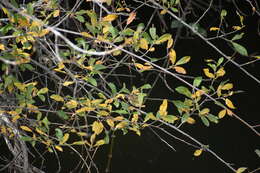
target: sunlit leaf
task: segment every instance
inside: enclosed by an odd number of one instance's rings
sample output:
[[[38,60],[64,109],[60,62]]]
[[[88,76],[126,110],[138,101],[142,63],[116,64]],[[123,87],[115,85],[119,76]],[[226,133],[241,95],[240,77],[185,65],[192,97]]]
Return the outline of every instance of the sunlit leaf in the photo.
[[[235,107],[232,102],[232,101],[227,98],[225,100],[226,105],[230,108],[233,109],[235,109]]]
[[[173,67],[176,72],[182,74],[186,74],[187,72],[186,71],[183,67],[177,66],[175,66]]]
[[[97,135],[98,135],[102,132],[104,127],[102,123],[97,121],[93,121],[95,122],[92,124],[92,131]]]
[[[77,107],[78,104],[77,101],[73,100],[68,101],[65,105],[68,109],[72,109]]]
[[[205,75],[210,78],[215,78],[215,75],[213,73],[209,72],[209,69],[208,68],[204,68],[203,70]]]
[[[54,94],[49,97],[56,101],[63,102],[64,101],[63,97],[62,97],[58,95]]]
[[[174,65],[176,61],[176,53],[174,49],[170,49],[169,56],[170,62],[171,60],[172,65]]]
[[[185,56],[183,57],[179,60],[177,61],[175,65],[177,66],[180,65],[185,64],[189,62],[191,58],[190,56]]]
[[[226,109],[221,110],[218,114],[218,117],[221,118],[223,118],[226,114],[227,110],[226,112]]]
[[[103,17],[102,21],[107,22],[111,22],[115,20],[115,18],[116,20],[118,16],[115,14],[110,14],[108,15],[104,17]]]
[[[70,135],[68,134],[70,133],[68,133],[64,134],[64,135],[60,142],[58,143],[61,145],[67,142],[68,140]]]
[[[63,152],[63,150],[61,146],[57,146],[56,144],[55,148],[59,151]]]
[[[20,126],[21,129],[28,132],[32,132],[32,131],[29,127],[25,126]]]
[[[168,100],[166,99],[165,98],[160,106],[159,110],[159,114],[162,116],[166,116],[168,114],[167,110],[168,104]]]
[[[241,167],[237,169],[236,172],[236,173],[240,173],[244,172],[247,168],[245,167]]]
[[[201,155],[203,151],[202,149],[199,149],[195,150],[195,151],[193,155],[196,156],[196,157]]]
[[[73,81],[65,81],[63,84],[63,86],[68,86],[74,83]]]
[[[132,24],[132,22],[136,17],[136,12],[131,12],[128,18],[127,17],[127,21],[126,25],[129,25],[131,22]]]

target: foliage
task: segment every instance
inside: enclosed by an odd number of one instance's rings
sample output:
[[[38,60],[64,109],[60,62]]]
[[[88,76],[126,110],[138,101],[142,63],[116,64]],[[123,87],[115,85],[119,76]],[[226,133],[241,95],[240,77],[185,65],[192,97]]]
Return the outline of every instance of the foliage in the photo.
[[[184,4],[177,0],[168,1],[164,0],[129,4],[124,1],[98,0],[74,1],[64,5],[55,0],[33,1],[26,3],[14,0],[1,2],[1,22],[0,31],[1,35],[0,54],[2,76],[0,86],[0,93],[11,96],[16,102],[12,105],[1,106],[2,117],[6,117],[9,121],[1,119],[1,134],[9,141],[21,140],[34,147],[43,146],[49,153],[65,152],[66,147],[76,152],[78,146],[83,146],[91,158],[89,163],[83,161],[83,166],[89,169],[96,150],[104,144],[111,144],[116,131],[121,131],[125,134],[132,132],[141,136],[143,129],[160,129],[162,124],[181,130],[184,124],[192,125],[201,122],[207,127],[220,122],[226,115],[238,117],[234,112],[238,106],[233,103],[232,97],[236,92],[232,83],[227,76],[226,63],[232,63],[236,65],[233,58],[217,50],[222,56],[206,59],[204,67],[200,70],[200,74],[189,74],[188,62],[195,61],[191,55],[179,56],[178,50],[175,45],[179,36],[176,31],[161,29],[152,23],[156,21],[152,16],[150,21],[143,21],[137,8],[143,4],[160,10],[158,14],[163,24],[169,17],[171,21],[171,28],[179,30],[183,27],[190,30],[186,33],[194,38],[196,34],[209,44],[210,39],[222,39],[238,54],[248,57],[248,50],[241,44],[237,42],[244,37],[244,15],[237,13],[239,22],[226,29],[223,23],[228,14],[224,8],[219,11],[220,26],[201,26],[199,18],[188,24],[176,15],[182,14],[181,9]],[[126,82],[120,82],[122,74],[131,79],[133,75],[148,75],[154,72],[158,73],[174,96],[166,98],[157,98],[157,110],[147,110],[152,91],[156,83],[146,81],[138,87]],[[194,140],[198,147],[194,149],[194,156],[200,156],[204,150],[213,153],[209,148]],[[167,84],[166,75],[181,80],[182,84],[178,86]],[[31,168],[21,161],[20,166],[26,173]],[[243,172],[247,168],[240,168],[235,172]],[[226,164],[231,170],[236,171],[231,165]],[[157,54],[163,50],[165,55]],[[213,37],[206,36],[215,33]],[[249,124],[248,127],[255,131]],[[12,169],[22,169],[18,167]]]

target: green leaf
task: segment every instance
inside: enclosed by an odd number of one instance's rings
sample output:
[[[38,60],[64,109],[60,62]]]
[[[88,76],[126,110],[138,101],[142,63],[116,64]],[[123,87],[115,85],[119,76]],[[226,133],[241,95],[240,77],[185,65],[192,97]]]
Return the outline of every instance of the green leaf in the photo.
[[[210,126],[208,119],[204,116],[202,116],[200,117],[202,121],[205,126],[209,127],[209,124]]]
[[[59,128],[55,128],[55,135],[58,139],[60,141],[63,137],[63,133],[61,129]]]
[[[117,90],[115,85],[114,84],[110,82],[109,84],[108,82],[108,86],[109,86],[111,90],[113,95],[116,95],[117,94]]]
[[[33,139],[31,137],[27,136],[22,136],[19,138],[23,141],[32,141]]]
[[[179,93],[184,95],[190,98],[191,98],[191,94],[192,95],[188,88],[187,88],[183,86],[180,86],[174,89]]]
[[[240,54],[244,56],[248,56],[248,52],[247,52],[246,48],[239,44],[234,42],[230,42],[232,43],[232,45],[236,51]]]
[[[227,14],[227,12],[224,8],[221,12],[221,16],[220,14],[221,18],[222,20]]]
[[[155,44],[161,44],[167,41],[172,38],[171,34],[164,34],[160,37],[158,37],[160,38],[156,40]]]
[[[146,84],[142,86],[141,89],[151,89],[153,87],[149,84]]]
[[[44,102],[45,102],[45,96],[43,95],[38,95],[39,99]]]
[[[96,79],[92,78],[93,77],[88,77],[87,81],[94,86],[97,87],[97,83]]]
[[[259,156],[257,157],[260,157],[260,150],[259,149],[255,149],[255,153]]]
[[[244,33],[239,33],[241,34],[236,34],[231,40],[233,41],[241,39],[243,37]]]
[[[191,115],[186,113],[182,115],[184,116],[181,117],[181,122],[183,123],[187,121],[187,120],[190,116]]]
[[[224,59],[223,57],[222,57],[218,59],[217,66],[219,66],[223,63]]]
[[[63,119],[66,120],[70,118],[68,116],[64,111],[60,110],[58,111],[57,112],[58,116]]]
[[[149,32],[153,40],[157,39],[158,35],[157,37],[156,31],[156,28],[155,27],[151,27],[149,30]]]
[[[177,66],[180,65],[184,64],[190,61],[191,57],[189,56],[184,56],[184,57],[177,61],[175,65]]]
[[[135,31],[134,30],[130,28],[127,28],[122,31],[121,32],[122,35],[127,36],[132,36],[133,35]]]
[[[173,115],[167,115],[165,116],[160,117],[165,121],[169,123],[173,123],[177,120],[179,119],[175,116]]]
[[[218,117],[211,114],[207,114],[209,115],[206,115],[209,120],[210,121],[216,123],[218,123]]]
[[[120,114],[127,114],[129,113],[125,110],[116,110],[112,112],[114,112]]]
[[[236,172],[236,173],[240,173],[244,172],[247,168],[245,167],[241,167],[237,169]]]
[[[80,15],[78,15],[74,17],[79,21],[79,22],[84,23],[85,21],[84,17]]]
[[[193,86],[197,87],[201,84],[202,80],[202,77],[196,77],[193,82]]]
[[[48,88],[44,87],[46,88],[41,88],[37,93],[37,95],[41,95],[47,93],[48,92]]]

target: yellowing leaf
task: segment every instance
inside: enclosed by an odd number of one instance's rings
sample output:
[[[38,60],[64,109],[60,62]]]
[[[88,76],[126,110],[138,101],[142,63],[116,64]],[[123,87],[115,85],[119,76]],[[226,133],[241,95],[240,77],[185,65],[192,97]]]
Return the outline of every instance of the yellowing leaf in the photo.
[[[150,65],[146,66],[139,63],[134,63],[134,64],[138,69],[143,70],[147,70],[152,69],[152,66]]]
[[[63,152],[63,150],[61,146],[55,146],[55,148],[59,151]]]
[[[86,136],[89,135],[85,132],[77,132],[77,135],[80,136]]]
[[[107,119],[106,121],[108,125],[112,128],[114,128],[114,121],[111,119]]]
[[[74,83],[73,81],[65,81],[63,84],[63,86],[68,86]]]
[[[98,140],[94,146],[94,147],[104,145],[105,144],[105,140],[101,139],[103,140]]]
[[[202,115],[208,114],[210,111],[210,109],[208,108],[203,108],[205,109],[201,110],[199,114]]]
[[[215,75],[212,73],[210,73],[208,68],[204,68],[203,70],[205,75],[210,78],[215,78]]]
[[[226,114],[227,110],[225,109],[221,110],[218,114],[218,117],[221,118],[223,118]]]
[[[32,132],[32,131],[29,127],[25,126],[20,126],[21,129],[28,132]]]
[[[60,10],[56,9],[58,10],[56,10],[53,12],[53,16],[54,18],[59,16],[60,14]]]
[[[95,121],[92,125],[92,131],[97,135],[98,135],[102,132],[104,127],[102,123],[97,121]]]
[[[73,100],[68,101],[65,105],[68,109],[72,109],[77,107],[78,104],[77,101]]]
[[[69,136],[69,133],[68,133],[64,134],[64,135],[59,143],[61,145],[67,142],[69,138],[70,134]]]
[[[202,149],[199,149],[195,150],[195,151],[193,155],[196,156],[196,157],[201,155],[203,151]]]
[[[237,169],[236,172],[236,173],[240,173],[244,172],[247,168],[245,167],[241,167]]]
[[[234,115],[233,114],[233,112],[229,109],[227,109],[227,114],[230,116]]]
[[[168,49],[172,47],[173,43],[173,39],[171,38],[170,38],[167,43],[167,47]]]
[[[119,123],[118,123],[115,128],[116,129],[121,129],[127,126],[128,124],[128,122],[127,121],[123,121]]]
[[[124,120],[124,117],[122,116],[118,116],[112,119],[115,121],[120,121]]]
[[[225,75],[225,71],[223,67],[222,67],[217,71],[216,76],[219,77],[220,77]]]
[[[162,116],[166,116],[168,114],[167,110],[168,104],[168,100],[166,99],[164,99],[162,104],[160,106],[159,110],[159,114]]]
[[[88,38],[92,38],[92,35],[86,32],[81,32],[81,35]]]
[[[129,25],[136,17],[136,12],[131,12],[127,20],[126,26],[127,25]]]
[[[35,131],[41,135],[46,135],[47,136],[43,131],[38,128],[36,128]]]
[[[185,69],[184,68],[179,66],[174,66],[176,67],[173,67],[176,72],[182,74],[186,74],[187,73]]]
[[[0,50],[5,50],[5,48],[4,44],[0,44]]]
[[[233,88],[233,84],[232,83],[228,83],[221,87],[222,90],[229,90]]]
[[[165,34],[161,36],[161,38],[160,36],[158,40],[156,40],[155,44],[161,44],[167,41],[172,38],[171,34]]]
[[[240,26],[233,26],[232,28],[235,30],[241,30],[243,28]]]
[[[160,14],[162,15],[166,14],[168,10],[166,9],[162,9],[164,10],[161,10]]]
[[[76,141],[71,144],[73,145],[83,145],[88,144],[90,147],[90,144],[86,141]]]
[[[221,29],[217,27],[212,27],[211,26],[210,31],[219,31]]]
[[[170,62],[171,60],[172,65],[174,65],[176,61],[176,53],[174,49],[170,49],[169,56]]]
[[[64,101],[63,97],[62,97],[58,95],[54,94],[49,97],[56,101],[63,102]]]
[[[81,108],[77,110],[76,109],[76,113],[80,113],[84,112],[93,111],[96,109],[92,107],[84,107],[82,108]]]
[[[18,115],[16,115],[12,117],[12,122],[14,122],[14,123],[20,118],[22,117]]]
[[[108,116],[110,114],[106,111],[102,110],[103,111],[100,111],[99,110],[98,115],[103,116]]]
[[[193,118],[189,117],[187,117],[189,118],[185,121],[190,124],[194,124],[196,122]]]
[[[232,102],[232,101],[227,98],[225,100],[226,105],[230,108],[233,109],[235,109],[235,107]]]
[[[139,117],[138,114],[133,114],[133,116],[131,120],[132,123],[136,123],[137,122]]]
[[[146,39],[142,38],[140,40],[140,48],[147,50],[148,50],[148,43]]]
[[[114,14],[110,14],[106,16],[102,19],[102,21],[107,22],[111,22],[115,20],[118,16]]]

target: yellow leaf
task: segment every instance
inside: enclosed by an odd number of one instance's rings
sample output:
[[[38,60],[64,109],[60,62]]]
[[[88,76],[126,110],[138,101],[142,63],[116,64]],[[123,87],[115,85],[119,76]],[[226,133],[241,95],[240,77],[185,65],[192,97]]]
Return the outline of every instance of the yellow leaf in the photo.
[[[42,30],[38,33],[38,37],[42,37],[49,33],[51,31],[47,29],[44,29]]]
[[[166,14],[168,10],[166,9],[162,9],[164,10],[161,10],[160,14],[162,15]]]
[[[91,135],[90,140],[90,141],[92,145],[96,137],[96,134],[95,133]]]
[[[230,108],[233,109],[235,109],[235,107],[232,102],[232,101],[227,98],[225,100],[226,105]]]
[[[56,149],[62,152],[63,152],[63,150],[61,146],[55,146]]]
[[[196,157],[201,155],[203,151],[202,149],[199,149],[195,150],[195,151],[193,155],[196,156]]]
[[[81,35],[88,38],[92,38],[92,35],[86,32],[81,32]]]
[[[7,9],[3,7],[2,9],[4,13],[4,14],[9,15],[9,13]]]
[[[186,71],[183,67],[177,66],[175,66],[173,67],[176,72],[182,74],[186,74],[187,72]]]
[[[227,110],[225,109],[221,110],[218,114],[218,116],[220,119],[223,118],[226,114]]]
[[[24,91],[26,86],[25,84],[19,82],[15,82],[14,84],[20,91]]]
[[[222,90],[229,90],[233,88],[233,84],[232,83],[228,83],[221,87]]]
[[[89,143],[86,141],[76,141],[71,144],[73,145],[84,145]]]
[[[36,127],[35,131],[41,135],[46,135],[47,136],[43,131]]]
[[[169,58],[173,66],[175,64],[176,60],[176,51],[173,49],[171,49],[169,53]]]
[[[216,76],[219,77],[220,77],[225,75],[225,71],[223,67],[222,67],[217,71]]]
[[[0,50],[5,50],[5,48],[4,44],[0,44]]]
[[[187,117],[189,118],[185,121],[190,124],[194,124],[196,122],[193,118],[189,117]]]
[[[114,121],[111,119],[107,119],[106,121],[108,125],[112,128],[114,128]]]
[[[121,129],[127,126],[128,124],[128,122],[127,121],[123,121],[119,123],[118,123],[115,128],[116,129]]]
[[[120,121],[124,120],[124,117],[122,116],[118,116],[112,119],[115,121]]]
[[[103,111],[100,111],[99,110],[98,115],[103,116],[108,116],[110,114],[106,111],[102,110]]]
[[[97,135],[98,135],[102,132],[104,127],[102,123],[97,121],[95,121],[92,125],[92,131]]]
[[[70,135],[68,134],[70,133],[68,133],[64,134],[64,135],[60,142],[58,143],[61,145],[67,142],[68,140]]]
[[[98,140],[94,146],[97,147],[95,146],[100,146],[105,144],[105,140],[101,139],[103,140]]]
[[[82,108],[81,108],[77,110],[76,109],[76,113],[80,113],[84,112],[93,111],[96,109],[92,107],[84,107]]]
[[[65,105],[67,108],[71,109],[76,108],[78,104],[77,101],[73,100],[68,101]]]
[[[240,173],[244,172],[247,168],[245,167],[241,167],[237,169],[236,172],[236,173]]]
[[[89,135],[85,132],[77,132],[77,135],[80,136],[86,136]]]
[[[205,75],[210,78],[215,78],[215,75],[212,73],[210,73],[208,68],[204,68],[203,70]]]
[[[155,49],[154,47],[150,47],[148,51],[152,52],[156,50]],[[260,55],[259,58],[260,60]]]
[[[233,114],[233,112],[229,109],[227,109],[227,114],[230,116],[234,115]]]
[[[219,31],[221,29],[217,27],[212,27],[211,26],[210,31]]]
[[[63,86],[68,86],[74,83],[73,81],[65,81],[63,84]]]
[[[58,10],[56,10],[53,12],[53,16],[54,18],[59,16],[60,14],[60,10],[56,9]]]
[[[25,126],[20,126],[21,129],[28,132],[32,132],[32,131],[29,127]]]
[[[140,48],[147,50],[148,50],[148,43],[146,39],[142,38],[140,40]]]
[[[102,21],[107,22],[111,22],[115,20],[118,16],[114,14],[110,14],[106,16],[102,19]]]
[[[18,115],[14,115],[16,116],[12,117],[12,122],[14,123],[20,118],[22,117]]]
[[[172,47],[173,43],[173,39],[171,38],[170,38],[167,43],[167,47],[168,49]]]
[[[128,129],[131,130],[135,132],[138,136],[141,136],[141,134],[140,130],[136,127],[132,127]]]
[[[126,26],[127,25],[129,25],[136,17],[136,12],[131,12],[127,20]]]
[[[139,63],[134,63],[135,66],[141,70],[147,70],[152,69],[152,66],[150,65],[146,66]]]
[[[240,26],[233,26],[231,27],[235,30],[241,30],[243,28]]]
[[[168,101],[167,99],[164,99],[162,104],[160,106],[159,110],[159,114],[162,116],[166,116],[168,112],[167,113]]]
[[[63,97],[62,97],[58,95],[54,94],[49,97],[56,101],[63,102],[64,101]]]
[[[137,122],[139,117],[138,114],[134,113],[136,114],[133,114],[133,116],[131,120],[132,123],[136,123]]]

